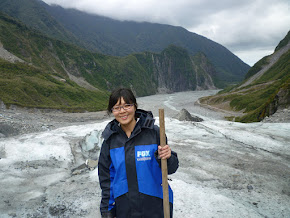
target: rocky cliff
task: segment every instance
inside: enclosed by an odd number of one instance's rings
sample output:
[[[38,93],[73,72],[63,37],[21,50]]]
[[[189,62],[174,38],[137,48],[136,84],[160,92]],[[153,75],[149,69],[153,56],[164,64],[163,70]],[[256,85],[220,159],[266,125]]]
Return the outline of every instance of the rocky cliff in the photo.
[[[152,83],[157,89],[159,93],[166,93],[184,91],[194,90],[217,89],[214,83],[214,79],[218,80],[216,71],[207,58],[204,54],[200,53],[194,56],[190,56],[186,49],[171,45],[160,53],[151,53],[137,54],[136,56],[138,60],[142,67],[150,73],[152,79]]]

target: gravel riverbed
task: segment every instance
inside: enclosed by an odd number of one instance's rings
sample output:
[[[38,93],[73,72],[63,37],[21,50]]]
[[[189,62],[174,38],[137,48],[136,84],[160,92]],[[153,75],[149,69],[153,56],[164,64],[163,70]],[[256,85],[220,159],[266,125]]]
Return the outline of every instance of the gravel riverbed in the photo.
[[[2,104],[0,108],[0,138],[10,137],[23,134],[51,130],[61,127],[72,125],[82,124],[87,123],[92,123],[96,121],[104,120],[112,118],[108,115],[106,111],[93,112],[79,113],[66,113],[61,111],[55,110],[26,109],[15,107],[8,109]],[[267,117],[261,122],[276,123],[290,123],[290,108],[285,108],[283,109],[279,109],[276,113],[269,117]],[[218,112],[219,109],[215,109],[217,110],[211,112],[217,116],[221,117],[231,115],[231,112],[227,113],[223,112]],[[147,110],[153,109],[154,116],[158,116],[158,112],[157,108],[152,108],[148,107]],[[144,105],[140,105],[146,107],[146,96],[145,99]],[[168,108],[169,114],[171,110]],[[171,112],[172,116],[175,113]],[[210,111],[207,108],[206,111]]]

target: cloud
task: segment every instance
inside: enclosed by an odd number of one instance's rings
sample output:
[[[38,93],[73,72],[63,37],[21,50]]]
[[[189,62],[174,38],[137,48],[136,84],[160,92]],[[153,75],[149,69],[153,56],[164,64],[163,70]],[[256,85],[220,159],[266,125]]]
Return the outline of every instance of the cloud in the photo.
[[[246,54],[248,50],[252,55],[251,62],[241,57],[239,57],[247,63],[257,61],[264,56],[270,54],[265,54],[261,51],[268,52],[274,49],[282,38],[284,38],[290,28],[290,4],[288,0],[242,0],[238,1],[226,0],[181,0],[177,1],[173,0],[126,0],[109,0],[105,1],[97,0],[42,0],[49,4],[54,3],[66,7],[79,9],[87,12],[105,16],[120,20],[127,20],[140,22],[144,21],[178,26],[182,26],[190,31],[204,36],[223,45],[237,55],[242,54]],[[253,51],[257,48],[257,52]]]
[[[209,16],[206,20],[202,21],[199,25],[189,28],[190,31],[196,32],[222,44],[238,56],[248,64],[252,65],[263,57],[272,53],[279,42],[281,40],[285,37],[290,28],[290,22],[289,3],[284,2],[260,1],[252,1],[249,5],[245,5],[235,9],[220,11]]]
[[[226,10],[217,12],[209,16],[198,25],[190,28],[190,29],[200,33],[229,46],[234,46],[241,43],[243,44],[247,43],[254,44],[261,44],[261,42],[268,43],[272,42],[274,38],[281,38],[281,32],[287,33],[290,27],[289,23],[284,21],[290,21],[290,14],[285,4],[270,4],[268,8],[263,8],[261,4],[252,4],[239,8],[236,10]]]

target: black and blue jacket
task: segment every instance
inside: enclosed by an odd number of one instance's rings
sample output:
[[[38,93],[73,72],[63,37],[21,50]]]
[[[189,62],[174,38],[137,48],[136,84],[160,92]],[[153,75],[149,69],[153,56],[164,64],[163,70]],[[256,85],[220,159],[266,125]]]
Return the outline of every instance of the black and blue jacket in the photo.
[[[100,208],[102,217],[133,218],[159,218],[163,217],[163,196],[162,185],[161,162],[157,155],[158,145],[160,144],[159,127],[155,126],[152,113],[137,109],[136,112],[136,118],[139,118],[133,131],[129,139],[115,119],[108,124],[103,132],[104,141],[101,150],[98,165],[99,180],[102,191],[102,198]],[[168,174],[173,174],[177,169],[179,164],[176,152],[172,152],[171,157],[167,160],[168,168]],[[169,196],[171,217],[172,217],[173,199],[173,194],[169,185]]]

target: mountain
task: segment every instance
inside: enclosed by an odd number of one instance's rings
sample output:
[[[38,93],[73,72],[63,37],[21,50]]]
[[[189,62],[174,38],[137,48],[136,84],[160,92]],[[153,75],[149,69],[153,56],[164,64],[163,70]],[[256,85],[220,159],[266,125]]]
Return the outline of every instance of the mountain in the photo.
[[[250,67],[242,61],[223,46],[195,33],[189,32],[185,28],[168,25],[144,22],[141,23],[129,21],[120,21],[96,15],[90,14],[73,9],[65,9],[59,6],[54,5],[50,6],[46,5],[46,8],[49,13],[53,17],[85,43],[87,48],[99,51],[104,54],[122,56],[137,52],[151,51],[152,52],[160,52],[172,44],[186,49],[191,55],[195,55],[200,52],[205,54],[216,69],[220,79],[226,83],[233,83],[241,81]]]
[[[223,109],[230,108],[231,110],[243,112],[242,116],[233,118],[237,121],[246,122],[255,122],[263,120],[266,116],[270,116],[275,113],[279,109],[288,108],[290,104],[290,30],[283,40],[277,46],[273,54],[265,57],[258,61],[249,71],[246,75],[244,81],[238,85],[222,91],[216,95],[199,99],[200,104],[208,105]]]
[[[137,96],[151,95],[162,92],[172,92],[212,88],[216,87],[214,79],[217,73],[212,65],[205,55],[200,53],[192,57],[186,49],[171,45],[160,53],[146,52],[133,54],[123,57],[117,57],[94,53],[77,46],[47,36],[35,30],[28,27],[19,21],[0,12],[0,98],[7,106],[14,105],[25,107],[54,108],[72,111],[89,111],[105,109],[109,91],[117,87],[123,86],[132,88]]]
[[[170,45],[174,45],[186,49],[191,56],[201,53],[205,55],[216,72],[215,83],[217,87],[224,87],[228,84],[240,82],[249,69],[248,65],[244,63],[237,57],[224,47],[219,44],[199,35],[192,33],[181,27],[149,23],[145,22],[141,23],[125,21],[119,21],[104,17],[90,14],[73,9],[65,9],[59,6],[53,5],[51,6],[39,0],[24,0],[20,1],[14,0],[2,0],[0,4],[0,10],[20,20],[29,26],[34,28],[51,37],[80,46],[93,52],[100,52],[104,54],[116,56],[123,56],[146,51],[160,53]]]

